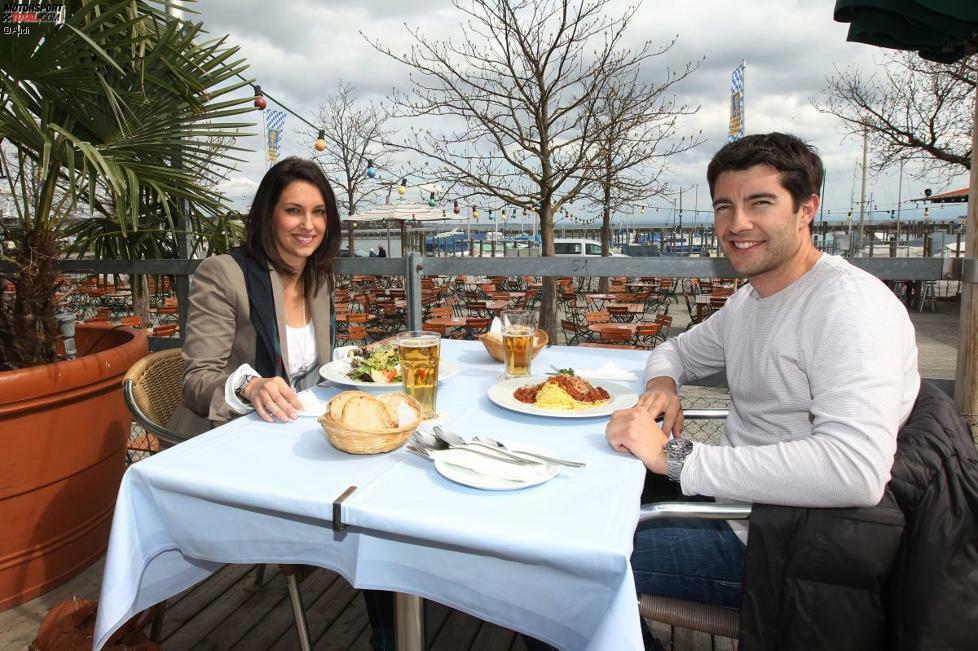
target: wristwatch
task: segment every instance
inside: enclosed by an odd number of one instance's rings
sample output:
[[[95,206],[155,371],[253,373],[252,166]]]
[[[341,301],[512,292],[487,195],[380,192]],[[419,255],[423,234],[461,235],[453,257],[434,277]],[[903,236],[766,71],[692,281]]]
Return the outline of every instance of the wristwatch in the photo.
[[[693,450],[693,444],[690,440],[683,438],[675,438],[668,441],[664,447],[666,454],[668,479],[675,482],[680,482],[681,473],[683,465],[687,457]]]
[[[258,375],[250,374],[245,374],[236,384],[234,388],[234,394],[238,399],[247,404],[251,402],[243,395],[243,391],[250,381],[259,377]]]

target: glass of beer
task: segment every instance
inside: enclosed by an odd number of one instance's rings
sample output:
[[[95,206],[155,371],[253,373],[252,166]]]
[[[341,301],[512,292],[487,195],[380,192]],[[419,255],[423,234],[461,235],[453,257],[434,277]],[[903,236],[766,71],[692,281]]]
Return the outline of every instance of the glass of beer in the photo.
[[[529,310],[503,310],[501,314],[502,322],[502,332],[506,362],[506,371],[504,378],[510,378],[521,377],[530,375],[533,342],[537,323],[537,313]]]
[[[427,419],[436,418],[436,400],[440,354],[440,333],[428,331],[407,331],[397,334],[397,342],[404,392],[419,401],[423,411],[423,418]]]

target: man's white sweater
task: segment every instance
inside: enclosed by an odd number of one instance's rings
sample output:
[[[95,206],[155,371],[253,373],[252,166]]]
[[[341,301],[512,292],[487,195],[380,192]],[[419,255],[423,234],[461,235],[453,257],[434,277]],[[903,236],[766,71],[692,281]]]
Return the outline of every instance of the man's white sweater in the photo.
[[[811,270],[786,288],[764,299],[746,284],[714,316],[653,350],[647,364],[646,379],[669,375],[680,385],[725,370],[731,396],[731,411],[719,446],[696,444],[682,469],[681,484],[684,494],[713,496],[719,499],[808,507],[839,507],[876,505],[889,479],[898,430],[909,415],[920,386],[914,330],[905,308],[882,282],[838,257],[822,255]]]

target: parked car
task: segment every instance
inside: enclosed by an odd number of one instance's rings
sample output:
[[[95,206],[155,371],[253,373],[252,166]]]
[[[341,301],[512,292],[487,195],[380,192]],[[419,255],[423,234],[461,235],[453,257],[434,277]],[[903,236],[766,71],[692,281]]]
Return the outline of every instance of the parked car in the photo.
[[[600,242],[594,240],[571,238],[558,238],[554,240],[554,253],[556,257],[601,257],[602,253],[602,247]],[[618,253],[612,252],[611,257],[628,257]]]

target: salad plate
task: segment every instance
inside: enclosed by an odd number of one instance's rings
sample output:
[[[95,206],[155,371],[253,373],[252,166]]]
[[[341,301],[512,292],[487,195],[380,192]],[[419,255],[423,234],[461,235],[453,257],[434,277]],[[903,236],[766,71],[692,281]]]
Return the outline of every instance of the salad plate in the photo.
[[[397,355],[397,348],[393,346],[377,346],[364,356],[357,355],[335,360],[320,367],[319,374],[324,380],[361,389],[399,389],[403,386],[400,373],[401,370]],[[458,365],[443,359],[438,366],[438,379],[443,380],[458,373]]]

